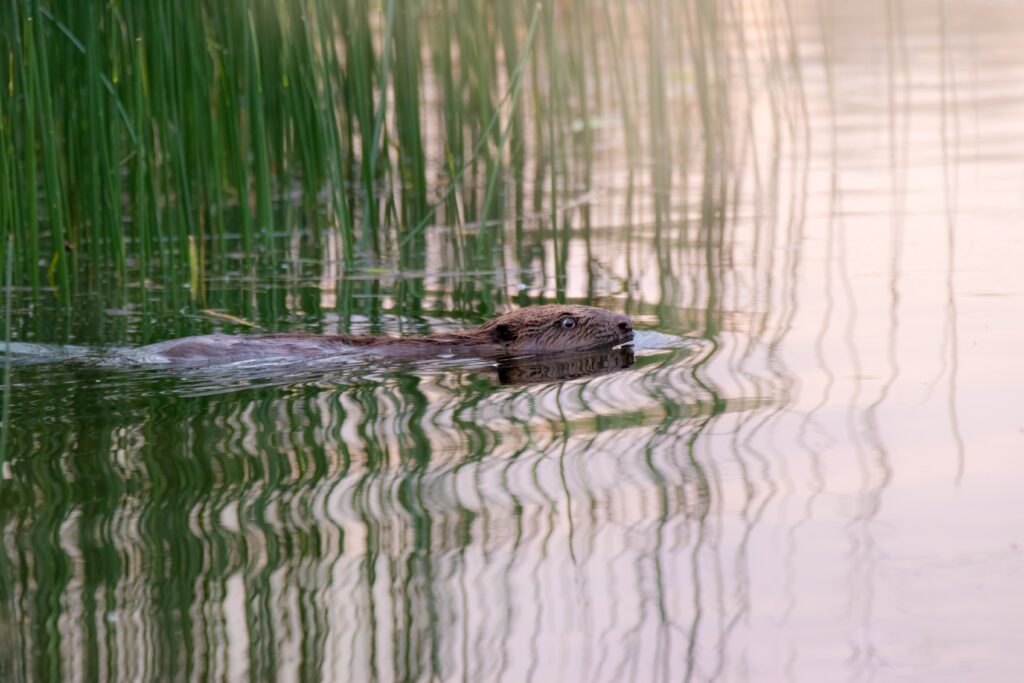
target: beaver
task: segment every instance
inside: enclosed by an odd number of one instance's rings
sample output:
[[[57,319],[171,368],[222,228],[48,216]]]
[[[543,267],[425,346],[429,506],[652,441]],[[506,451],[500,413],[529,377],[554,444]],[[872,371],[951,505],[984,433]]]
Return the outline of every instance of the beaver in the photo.
[[[219,334],[189,337],[152,344],[138,351],[156,362],[193,366],[272,358],[298,359],[331,356],[355,350],[396,357],[414,357],[445,354],[463,354],[490,358],[586,351],[613,347],[633,340],[633,328],[630,317],[590,306],[550,304],[524,308],[497,317],[477,327],[462,331],[442,332],[425,336],[399,337],[376,335],[321,335],[306,333],[285,333],[232,336]]]

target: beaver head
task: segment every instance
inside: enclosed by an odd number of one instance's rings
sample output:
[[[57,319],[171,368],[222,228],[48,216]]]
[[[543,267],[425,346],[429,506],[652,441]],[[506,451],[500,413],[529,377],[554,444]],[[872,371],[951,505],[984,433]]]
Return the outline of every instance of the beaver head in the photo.
[[[571,352],[610,347],[630,341],[633,337],[632,321],[625,315],[590,306],[552,304],[524,308],[498,317],[473,330],[471,334],[485,336],[489,342],[498,345],[507,353],[516,354]]]

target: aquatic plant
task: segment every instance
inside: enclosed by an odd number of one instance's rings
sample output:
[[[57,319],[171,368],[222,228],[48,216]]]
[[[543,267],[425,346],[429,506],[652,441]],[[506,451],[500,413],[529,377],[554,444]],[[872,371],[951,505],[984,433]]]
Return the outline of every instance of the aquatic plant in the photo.
[[[668,200],[674,172],[698,146],[723,155],[725,53],[720,46],[739,10],[706,0],[686,2],[599,0],[485,2],[481,0],[234,0],[206,3],[122,0],[106,2],[7,0],[0,16],[0,66],[6,95],[0,99],[0,227],[14,238],[14,281],[37,297],[50,290],[68,305],[75,291],[121,291],[138,282],[166,288],[175,299],[209,275],[282,260],[297,233],[306,237],[305,257],[339,262],[344,271],[381,264],[400,269],[422,269],[427,235],[435,226],[448,235],[454,269],[493,269],[509,221],[518,249],[531,229],[554,239],[556,261],[564,278],[567,233],[580,214],[574,202],[591,189],[596,149],[620,137],[632,183],[648,169],[659,223],[679,209]]]

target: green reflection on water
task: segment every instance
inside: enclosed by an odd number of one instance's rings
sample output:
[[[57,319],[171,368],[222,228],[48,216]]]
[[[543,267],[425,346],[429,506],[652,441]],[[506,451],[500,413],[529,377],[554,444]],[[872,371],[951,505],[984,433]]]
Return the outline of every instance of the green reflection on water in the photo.
[[[417,371],[361,366],[304,383],[239,389],[215,395],[196,395],[189,378],[65,364],[17,366],[14,379],[19,392],[9,435],[14,458],[0,498],[7,554],[2,580],[5,627],[18,635],[8,642],[33,653],[13,675],[23,679],[60,680],[81,665],[88,678],[210,678],[224,665],[224,648],[243,632],[248,643],[245,666],[253,679],[269,679],[286,664],[278,643],[294,640],[300,652],[289,652],[287,665],[311,675],[323,671],[328,649],[337,647],[337,628],[393,634],[387,647],[370,638],[367,651],[353,652],[369,671],[410,680],[442,674],[450,667],[450,608],[468,560],[459,558],[482,547],[509,571],[519,562],[506,534],[523,535],[524,513],[544,516],[587,492],[571,492],[564,472],[554,480],[540,473],[554,457],[563,471],[568,454],[585,457],[589,444],[637,427],[656,442],[701,414],[699,405],[681,411],[672,397],[658,397],[647,410],[611,410],[591,382],[604,382],[608,391],[632,375],[617,373],[566,383],[546,381],[504,387],[492,369],[426,366]],[[539,501],[518,501],[514,486],[480,479],[496,469],[521,475],[528,494],[544,491]],[[339,600],[358,595],[361,606],[347,625],[330,617]],[[644,358],[633,372],[656,375],[667,363],[665,355]],[[146,656],[128,663],[117,654],[134,641]],[[498,505],[463,505],[462,497],[498,498]],[[652,462],[650,486],[667,485]]]

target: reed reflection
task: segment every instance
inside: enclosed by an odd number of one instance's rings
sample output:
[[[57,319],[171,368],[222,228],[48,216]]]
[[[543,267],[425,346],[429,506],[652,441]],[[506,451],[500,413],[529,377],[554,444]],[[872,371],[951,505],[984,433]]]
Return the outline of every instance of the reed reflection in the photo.
[[[416,679],[464,674],[472,677],[515,676],[552,663],[551,635],[571,626],[563,619],[583,607],[592,634],[636,639],[637,661],[616,661],[614,668],[642,665],[648,611],[666,612],[669,602],[688,603],[662,580],[658,591],[636,590],[653,576],[673,573],[690,526],[707,512],[707,485],[685,452],[710,405],[697,398],[682,352],[636,357],[624,350],[582,363],[594,376],[555,383],[543,378],[581,372],[581,363],[508,364],[504,378],[527,383],[504,388],[470,370],[393,372],[382,378],[341,375],[332,390],[319,383],[244,388],[231,394],[179,395],[174,385],[186,379],[147,375],[113,380],[100,369],[62,365],[17,367],[16,383],[74,380],[75,390],[44,409],[33,400],[15,407],[13,478],[3,482],[4,551],[19,572],[3,582],[6,626],[33,663],[14,680],[265,679],[276,674]],[[674,636],[667,621],[658,627],[663,648]],[[576,567],[575,587],[565,584],[565,560]],[[487,652],[534,653],[498,660]]]

